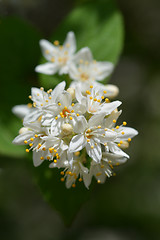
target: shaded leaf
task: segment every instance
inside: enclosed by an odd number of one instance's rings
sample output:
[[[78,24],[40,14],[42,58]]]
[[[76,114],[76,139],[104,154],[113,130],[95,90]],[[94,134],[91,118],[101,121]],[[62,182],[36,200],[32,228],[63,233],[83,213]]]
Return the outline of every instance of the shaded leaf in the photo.
[[[30,93],[30,87],[36,84],[34,77],[34,68],[37,62],[39,56],[39,52],[38,43],[41,36],[30,25],[19,19],[14,17],[8,17],[1,19],[0,30],[0,54],[1,52],[0,64],[1,68],[0,73],[0,82],[1,80],[0,95],[1,99],[0,104],[1,113],[0,118],[0,130],[1,134],[0,143],[0,154],[17,157],[22,157],[25,153],[23,147],[17,146],[12,145],[12,141],[17,134],[19,129],[22,125],[22,122],[19,120],[12,114],[11,109],[14,105],[20,104],[27,103],[27,97]]]

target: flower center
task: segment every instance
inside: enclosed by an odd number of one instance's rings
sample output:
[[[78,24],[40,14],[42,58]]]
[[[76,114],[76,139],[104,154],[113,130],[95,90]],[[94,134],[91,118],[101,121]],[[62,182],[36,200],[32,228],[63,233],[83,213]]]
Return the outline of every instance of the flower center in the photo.
[[[65,65],[67,63],[68,59],[68,57],[64,56],[65,57],[60,57],[59,56],[58,61],[61,65]]]
[[[65,118],[66,117],[69,115],[70,111],[66,108],[65,107],[62,111],[62,112]]]
[[[88,74],[84,72],[85,73],[81,73],[80,77],[82,81],[85,81],[89,79],[89,75]]]

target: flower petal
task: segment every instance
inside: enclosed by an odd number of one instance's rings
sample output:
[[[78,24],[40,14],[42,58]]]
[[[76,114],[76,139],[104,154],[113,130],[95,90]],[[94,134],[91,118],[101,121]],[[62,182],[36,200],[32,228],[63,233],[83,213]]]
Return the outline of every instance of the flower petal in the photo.
[[[87,121],[84,116],[80,116],[78,117],[77,117],[75,126],[74,127],[74,132],[77,133],[83,133],[87,127],[88,125]]]
[[[129,155],[128,155],[124,152],[114,143],[109,142],[108,145],[110,151],[115,154],[119,155],[123,157],[129,158]]]
[[[42,152],[41,151],[37,152],[34,151],[33,154],[33,165],[36,167],[40,165],[41,165],[41,163],[45,160],[41,160]]]
[[[116,165],[118,162],[118,164],[122,164],[126,162],[127,160],[127,158],[125,157],[123,157],[120,155],[107,152],[104,152],[102,155],[102,159],[107,162],[110,161],[112,162],[112,165]]]
[[[63,46],[67,48],[69,52],[69,53],[73,54],[76,50],[76,40],[74,32],[70,31],[72,32],[68,32],[67,36],[64,42]]]
[[[40,45],[42,52],[43,55],[49,62],[51,58],[51,56],[53,56],[54,51],[56,54],[57,50],[56,47],[51,43],[48,41],[44,39],[43,39],[41,40],[40,41]]]
[[[107,114],[105,115],[109,114],[113,111],[119,106],[123,103],[119,101],[114,101],[110,103],[105,103],[101,105],[101,109],[100,109],[99,113],[104,112]]]
[[[138,133],[138,131],[133,128],[127,127],[120,127],[119,130],[119,132],[117,136],[116,142],[118,142],[122,140],[128,140],[128,138],[132,138],[136,136]]]
[[[57,98],[59,95],[60,94],[64,91],[66,84],[64,80],[63,82],[59,83],[54,89],[51,94],[53,102],[55,102]]]
[[[28,132],[23,133],[17,136],[12,142],[13,144],[20,145],[24,145],[25,144],[24,141],[29,139],[33,136],[33,132],[32,131],[28,131]]]
[[[71,141],[69,147],[69,151],[71,152],[75,152],[79,151],[84,148],[85,144],[86,146],[86,141],[83,134],[79,134],[79,135],[74,136]]]
[[[93,140],[91,138],[89,143],[87,143],[86,148],[86,150],[88,154],[95,162],[99,163],[101,160],[102,156],[101,145],[98,143],[95,145]],[[93,145],[93,149],[92,147]]]
[[[110,129],[114,127],[116,123],[113,122],[113,120],[116,120],[117,122],[118,117],[121,115],[122,111],[121,109],[120,111],[114,110],[111,114],[104,119],[104,124],[106,128],[110,128]]]
[[[12,112],[18,117],[22,119],[33,110],[27,106],[29,105],[17,105],[12,108]]]
[[[92,127],[100,125],[103,121],[105,114],[106,113],[100,113],[102,114],[97,114],[96,116],[96,114],[91,117],[88,122],[89,126]]]
[[[58,70],[59,68],[57,64],[51,63],[46,63],[36,66],[35,71],[41,73],[49,75],[55,74]]]
[[[95,65],[93,69],[96,69],[95,74],[95,79],[98,80],[102,80],[111,74],[113,70],[114,66],[111,62],[97,62],[93,65]]]
[[[82,48],[75,56],[73,60],[75,62],[79,63],[80,60],[82,60],[90,62],[94,59],[93,58],[91,51],[88,47],[84,47],[86,48]]]

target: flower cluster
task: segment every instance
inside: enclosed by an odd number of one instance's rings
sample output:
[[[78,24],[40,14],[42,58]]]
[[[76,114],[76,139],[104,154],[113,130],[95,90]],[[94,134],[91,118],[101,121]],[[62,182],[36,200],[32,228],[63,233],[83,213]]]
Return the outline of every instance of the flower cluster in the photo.
[[[76,187],[76,181],[83,182],[88,189],[94,175],[98,183],[103,183],[106,178],[113,175],[113,168],[125,162],[129,157],[122,149],[126,148],[133,137],[139,133],[136,130],[127,126],[125,120],[121,125],[117,125],[117,120],[121,113],[117,108],[121,105],[121,101],[110,101],[108,97],[113,97],[117,89],[112,86],[107,87],[94,80],[101,80],[107,76],[113,68],[112,63],[101,62],[97,62],[93,60],[91,52],[88,48],[84,48],[74,55],[76,48],[74,33],[69,32],[63,46],[59,46],[59,42],[57,40],[54,46],[46,40],[41,40],[40,44],[44,55],[49,62],[36,67],[36,71],[48,74],[53,74],[58,71],[59,74],[68,73],[73,80],[69,88],[65,90],[66,83],[62,82],[57,85],[54,90],[50,89],[46,92],[41,88],[32,88],[30,98],[33,104],[15,106],[12,111],[18,116],[23,119],[23,127],[20,129],[19,134],[13,141],[14,144],[23,144],[28,145],[26,152],[33,151],[33,160],[34,166],[38,166],[44,161],[49,161],[49,168],[61,168],[61,181],[66,181],[66,188]]]

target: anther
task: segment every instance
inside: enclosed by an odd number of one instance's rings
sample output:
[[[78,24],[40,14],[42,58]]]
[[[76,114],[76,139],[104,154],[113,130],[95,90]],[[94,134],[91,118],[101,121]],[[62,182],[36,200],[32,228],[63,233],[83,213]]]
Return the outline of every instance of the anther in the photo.
[[[106,94],[107,92],[108,91],[104,90],[103,93]]]
[[[107,99],[106,97],[105,102],[109,103],[107,102],[110,102],[108,98]]]
[[[75,188],[77,186],[74,184],[72,184],[72,187]]]
[[[123,124],[125,127],[127,124],[127,122],[124,121]]]
[[[47,160],[50,160],[50,156],[47,156]]]
[[[97,180],[97,183],[100,184],[102,182],[99,180]]]
[[[26,152],[29,153],[29,149],[26,149]]]
[[[90,88],[93,88],[93,85],[91,85]]]
[[[45,53],[48,54],[49,54],[49,50],[45,50]]]
[[[113,123],[116,123],[116,120],[114,118]]]
[[[81,182],[84,180],[81,178],[79,178],[78,181]]]
[[[24,143],[27,144],[27,140],[25,140]]]
[[[44,157],[41,156],[40,159],[43,160],[44,160]]]
[[[29,146],[32,147],[33,145],[34,144],[30,143]]]
[[[60,174],[63,175],[64,175],[64,171],[61,171]]]
[[[120,133],[123,135],[126,133],[122,132]]]
[[[128,138],[128,142],[131,142],[131,138]]]
[[[54,43],[55,46],[58,46],[59,45],[59,41],[57,40],[55,40]]]
[[[101,96],[101,99],[104,99],[104,96]]]
[[[57,160],[55,158],[54,163],[57,163]]]
[[[79,116],[78,112],[76,115]]]
[[[38,138],[38,136],[39,135],[35,134],[35,138]]]
[[[91,100],[94,98],[91,96],[90,99]]]
[[[74,154],[75,156],[79,156],[80,154],[79,150],[78,152],[75,152]]]
[[[119,129],[119,126],[116,126],[116,129]]]
[[[65,182],[63,181],[65,180],[62,176],[61,181],[61,182]]]

